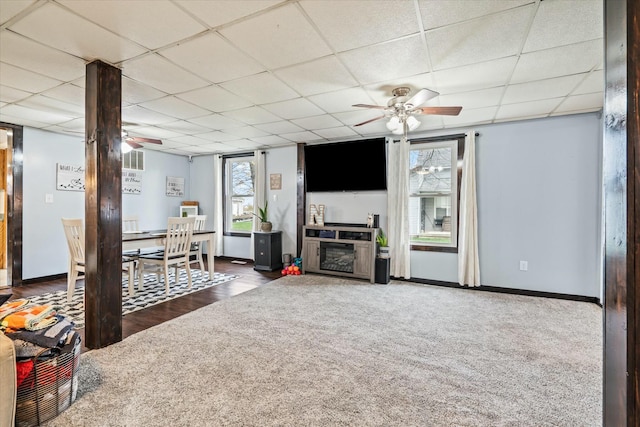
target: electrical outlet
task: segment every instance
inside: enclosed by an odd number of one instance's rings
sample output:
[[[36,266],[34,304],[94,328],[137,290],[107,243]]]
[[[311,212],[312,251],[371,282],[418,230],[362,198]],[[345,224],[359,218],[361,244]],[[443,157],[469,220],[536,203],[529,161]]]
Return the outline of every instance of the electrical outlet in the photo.
[[[53,194],[45,194],[45,203],[53,203]]]
[[[527,271],[528,269],[528,261],[522,261],[521,259],[520,264],[520,271]]]

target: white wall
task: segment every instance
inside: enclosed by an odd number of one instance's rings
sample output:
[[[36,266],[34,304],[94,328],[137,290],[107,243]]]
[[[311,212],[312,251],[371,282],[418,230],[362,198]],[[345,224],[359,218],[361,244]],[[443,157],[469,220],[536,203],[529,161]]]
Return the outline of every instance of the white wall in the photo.
[[[56,191],[56,163],[84,165],[84,145],[81,138],[68,136],[25,127],[23,143],[23,279],[27,279],[67,273],[68,251],[60,219],[64,217],[84,217],[84,192]],[[137,214],[140,218],[141,229],[153,229],[166,228],[167,216],[178,216],[181,200],[189,200],[189,164],[186,157],[145,150],[145,157],[146,170],[143,174],[141,195],[124,194],[122,201],[123,215]],[[185,177],[185,198],[169,197],[165,195],[165,184],[167,175]],[[45,203],[45,194],[53,194],[53,203]]]

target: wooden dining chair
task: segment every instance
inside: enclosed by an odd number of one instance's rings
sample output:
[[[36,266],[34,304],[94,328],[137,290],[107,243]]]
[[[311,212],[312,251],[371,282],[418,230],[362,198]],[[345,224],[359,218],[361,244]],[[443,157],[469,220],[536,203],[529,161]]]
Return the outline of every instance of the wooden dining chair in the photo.
[[[69,264],[67,282],[67,300],[71,302],[77,280],[85,277],[80,275],[80,273],[85,273],[85,236],[83,223],[83,219],[69,218],[62,218],[62,222],[68,246],[69,254]],[[134,285],[135,266],[133,261],[123,256],[122,263],[123,271],[127,272],[129,284],[129,294],[133,295]]]
[[[137,215],[132,215],[128,216],[123,216],[122,219],[122,230],[123,232],[127,232],[140,231],[139,226],[139,219]]]
[[[191,249],[189,254],[191,263],[195,262],[199,262],[200,271],[203,276],[205,271],[202,251],[202,242],[197,242],[195,243],[191,243]],[[195,215],[194,231],[204,231],[205,227],[207,215]]]
[[[189,258],[192,237],[195,221],[195,217],[169,217],[168,219],[164,250],[162,253],[150,254],[141,254],[138,259],[138,274],[139,280],[143,280],[145,270],[154,272],[157,275],[163,274],[164,278],[166,293],[169,294],[170,287],[169,280],[169,267],[173,265],[175,272],[175,282],[178,283],[179,277],[178,273],[180,267],[186,270],[188,281],[188,287],[191,288],[192,282]]]

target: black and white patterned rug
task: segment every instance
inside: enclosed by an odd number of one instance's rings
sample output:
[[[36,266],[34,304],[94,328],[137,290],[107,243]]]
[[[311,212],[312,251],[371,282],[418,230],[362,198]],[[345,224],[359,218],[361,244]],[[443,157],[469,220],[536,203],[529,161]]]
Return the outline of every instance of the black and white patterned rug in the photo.
[[[179,297],[233,280],[240,276],[214,272],[213,277],[209,278],[209,273],[205,272],[203,278],[201,270],[192,270],[192,288],[188,288],[187,276],[185,270],[180,270],[179,283],[175,284],[173,271],[169,272],[170,280],[170,293],[166,295],[164,281],[158,282],[155,274],[144,274],[144,282],[141,290],[137,288],[137,282],[134,296],[130,297],[128,289],[128,280],[123,277],[122,290],[122,306],[123,316],[130,313]],[[84,285],[82,281],[75,289],[71,302],[67,302],[67,291],[58,291],[37,296],[29,297],[29,306],[34,305],[51,304],[58,308],[56,312],[70,318],[76,323],[76,329],[83,328],[85,323],[84,308]]]

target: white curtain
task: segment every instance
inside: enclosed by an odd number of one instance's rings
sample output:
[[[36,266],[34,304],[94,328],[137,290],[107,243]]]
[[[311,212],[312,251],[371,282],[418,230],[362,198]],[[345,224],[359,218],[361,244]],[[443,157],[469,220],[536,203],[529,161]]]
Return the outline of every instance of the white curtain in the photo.
[[[214,181],[214,215],[213,222],[215,234],[215,256],[223,256],[223,233],[224,235],[223,225],[223,159],[221,155],[216,155],[214,163],[215,176]]]
[[[460,285],[476,286],[480,286],[480,274],[478,248],[477,225],[476,183],[475,174],[475,131],[470,131],[466,136],[462,175],[460,202],[459,232],[458,249],[458,281]]]
[[[409,158],[410,144],[404,137],[398,142],[389,141],[388,148],[389,167],[388,180],[388,228],[386,232],[391,253],[391,264],[390,275],[399,278],[410,278],[410,252],[409,229]]]
[[[265,152],[261,150],[254,151],[255,172],[254,195],[254,214],[258,216],[258,209],[264,207],[266,200],[266,171]],[[255,260],[254,247],[254,233],[251,234],[250,253],[250,258]],[[260,220],[254,215],[253,222],[253,231],[260,231]]]

